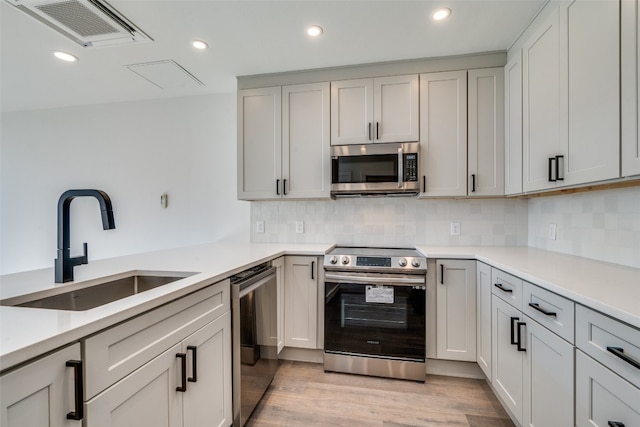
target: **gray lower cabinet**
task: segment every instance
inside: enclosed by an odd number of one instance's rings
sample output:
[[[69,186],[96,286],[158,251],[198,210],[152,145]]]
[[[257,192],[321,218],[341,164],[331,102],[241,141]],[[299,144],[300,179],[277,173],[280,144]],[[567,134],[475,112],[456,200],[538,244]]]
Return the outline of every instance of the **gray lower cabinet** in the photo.
[[[0,381],[0,425],[4,427],[77,427],[82,426],[82,420],[67,419],[67,414],[83,409],[75,407],[74,398],[74,384],[76,380],[73,366],[67,366],[67,362],[81,361],[80,343],[77,343],[1,376]]]

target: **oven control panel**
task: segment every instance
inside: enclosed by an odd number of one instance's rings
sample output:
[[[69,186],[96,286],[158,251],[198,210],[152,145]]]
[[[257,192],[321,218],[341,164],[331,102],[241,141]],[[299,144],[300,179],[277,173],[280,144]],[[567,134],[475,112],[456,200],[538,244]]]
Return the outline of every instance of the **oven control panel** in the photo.
[[[370,270],[378,270],[382,271],[389,270],[426,270],[426,259],[419,257],[395,257],[373,256],[347,255],[339,255],[325,255],[324,266],[331,269]]]

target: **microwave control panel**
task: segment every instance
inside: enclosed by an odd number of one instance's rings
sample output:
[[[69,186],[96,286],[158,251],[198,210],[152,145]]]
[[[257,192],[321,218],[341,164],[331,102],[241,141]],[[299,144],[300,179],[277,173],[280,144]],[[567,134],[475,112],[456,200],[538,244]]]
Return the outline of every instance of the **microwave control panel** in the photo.
[[[409,153],[403,155],[403,176],[403,182],[418,182],[418,153]]]

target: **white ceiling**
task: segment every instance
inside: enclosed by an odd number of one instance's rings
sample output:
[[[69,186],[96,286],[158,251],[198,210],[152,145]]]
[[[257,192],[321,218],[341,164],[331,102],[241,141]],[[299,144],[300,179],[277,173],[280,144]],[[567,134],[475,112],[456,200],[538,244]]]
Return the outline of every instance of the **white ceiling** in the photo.
[[[348,0],[230,1],[208,0],[106,0],[155,41],[119,46],[83,48],[5,2],[0,0],[1,71],[0,76],[0,105],[3,111],[13,111],[203,94],[235,92],[237,76],[269,73],[407,59],[412,59],[506,50],[544,4],[546,0],[426,0],[416,1]],[[124,65],[172,59],[193,74],[204,86],[176,89],[161,89],[127,69]],[[436,23],[430,19],[431,12],[440,5],[452,8],[452,16],[445,22]],[[80,60],[72,65],[52,58],[51,50],[63,50],[75,54]],[[311,39],[303,32],[309,24],[321,25],[325,32],[320,38]],[[192,39],[204,39],[210,46],[206,51],[197,51],[189,45]]]

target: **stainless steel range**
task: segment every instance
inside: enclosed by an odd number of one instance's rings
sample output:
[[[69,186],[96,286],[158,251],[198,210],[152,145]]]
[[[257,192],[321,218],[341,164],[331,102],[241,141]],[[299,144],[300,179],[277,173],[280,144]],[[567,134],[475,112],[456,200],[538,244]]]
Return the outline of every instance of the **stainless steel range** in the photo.
[[[427,267],[426,258],[413,249],[344,247],[337,247],[324,257],[325,281],[324,370],[333,371],[425,381],[426,325],[426,277]]]

